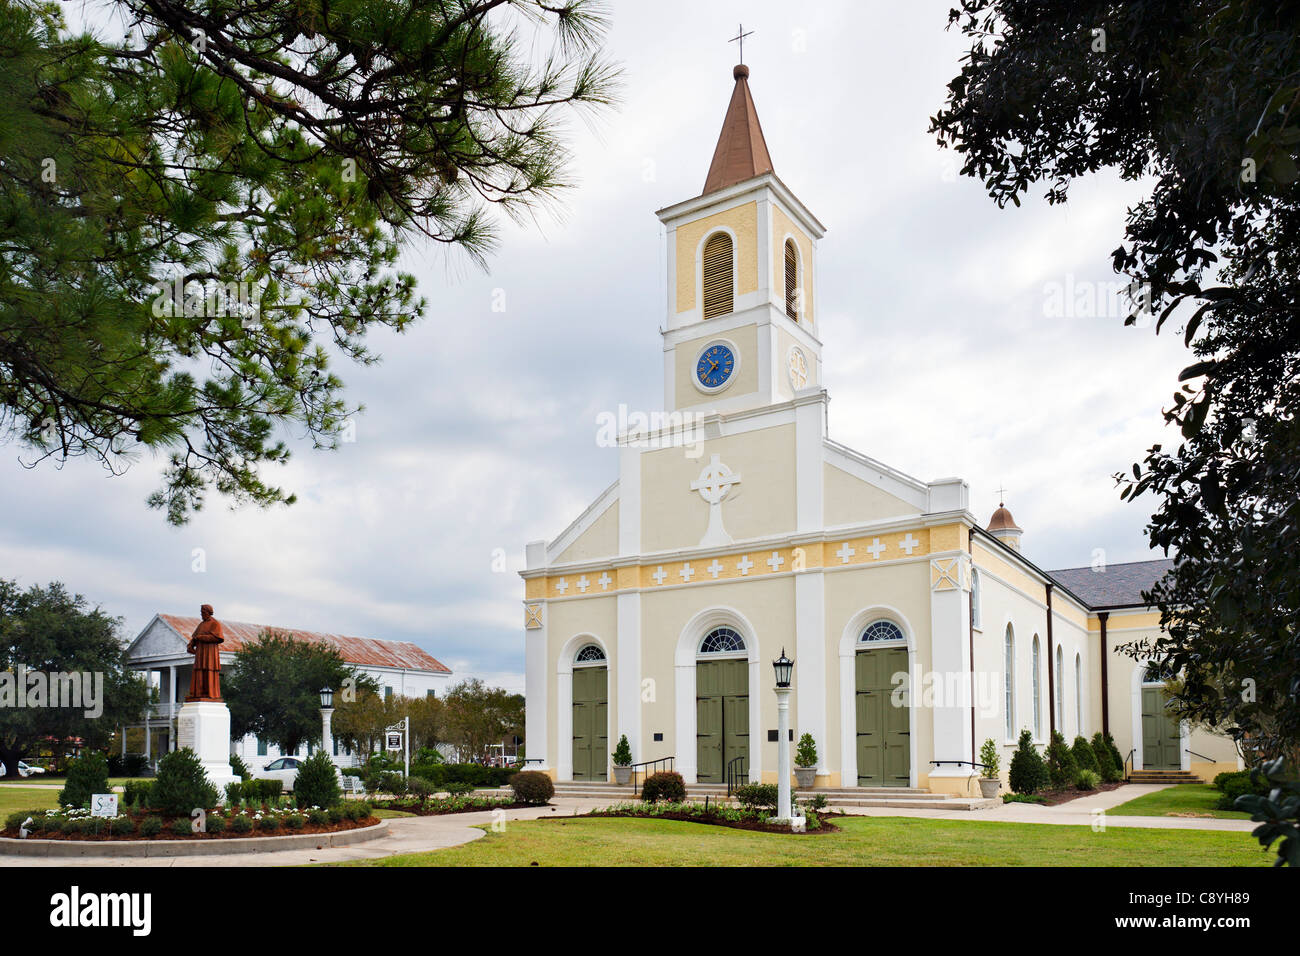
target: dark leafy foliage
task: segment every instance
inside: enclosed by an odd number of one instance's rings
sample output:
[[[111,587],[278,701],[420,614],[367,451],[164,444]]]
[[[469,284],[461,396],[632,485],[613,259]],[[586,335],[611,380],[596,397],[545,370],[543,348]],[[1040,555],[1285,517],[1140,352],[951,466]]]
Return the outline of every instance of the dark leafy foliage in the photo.
[[[510,781],[516,801],[536,805],[543,805],[549,802],[554,793],[554,786],[548,774],[536,771],[521,771],[513,776]]]
[[[1300,866],[1300,780],[1284,777],[1284,758],[1278,758],[1253,771],[1253,781],[1266,780],[1272,789],[1267,795],[1249,793],[1236,798],[1236,808],[1251,813],[1253,820],[1262,824],[1252,831],[1263,847],[1267,848],[1280,839],[1275,865]]]
[[[189,748],[183,748],[167,754],[160,759],[158,766],[158,774],[149,792],[150,806],[170,815],[189,816],[194,809],[210,809],[217,805],[218,794],[216,788],[209,781],[197,755]]]
[[[64,807],[89,807],[92,795],[96,793],[110,793],[108,782],[108,761],[103,753],[91,751],[84,754],[72,761],[68,769],[65,785],[58,795],[58,803]]]
[[[337,772],[328,753],[319,749],[300,764],[294,783],[294,797],[300,807],[317,807],[328,809],[338,804],[342,798]]]
[[[653,802],[661,800],[673,803],[685,802],[686,796],[686,788],[684,780],[681,774],[671,771],[664,771],[649,775],[644,782],[641,797],[642,801]]]
[[[1048,769],[1032,740],[1031,732],[1026,729],[1021,732],[1016,750],[1013,754],[1009,770],[1009,781],[1011,789],[1017,794],[1028,795],[1045,788],[1049,781]]]

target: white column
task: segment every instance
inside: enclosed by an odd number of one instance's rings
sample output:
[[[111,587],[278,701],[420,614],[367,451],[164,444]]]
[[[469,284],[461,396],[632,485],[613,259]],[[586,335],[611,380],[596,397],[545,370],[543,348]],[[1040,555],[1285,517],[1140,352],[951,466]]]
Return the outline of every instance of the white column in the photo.
[[[648,759],[642,746],[641,655],[641,597],[639,593],[619,593],[616,599],[617,632],[614,664],[617,676],[617,708],[616,735],[609,743],[610,753],[618,743],[617,735],[626,734],[630,743],[633,763]]]
[[[322,730],[322,745],[327,755],[332,756],[332,745],[331,722],[333,708],[321,708]]]
[[[777,698],[778,722],[778,755],[777,759],[778,799],[777,818],[782,821],[789,821],[791,817],[791,778],[789,730],[789,688],[777,687],[775,691]]]
[[[529,626],[526,620],[524,635],[526,677],[525,760],[540,760],[540,769],[549,769],[553,766],[549,744],[548,730],[549,704],[548,695],[549,677],[546,666],[548,654],[548,616],[545,601],[539,600],[525,602],[529,608],[535,606],[540,626]],[[526,569],[532,571],[546,566],[546,541],[540,540],[529,543],[526,548]]]
[[[932,711],[933,726],[932,752],[929,759],[947,761],[975,759],[971,752],[971,717],[969,695],[970,680],[968,575],[962,557],[957,555],[961,586],[950,586],[936,571],[936,561],[949,561],[953,558],[931,560],[931,667],[940,685]],[[928,764],[924,754],[917,754],[924,765],[917,771],[928,771],[930,777],[970,777],[976,772],[972,766],[951,764],[937,766]],[[920,689],[913,686],[913,707]]]

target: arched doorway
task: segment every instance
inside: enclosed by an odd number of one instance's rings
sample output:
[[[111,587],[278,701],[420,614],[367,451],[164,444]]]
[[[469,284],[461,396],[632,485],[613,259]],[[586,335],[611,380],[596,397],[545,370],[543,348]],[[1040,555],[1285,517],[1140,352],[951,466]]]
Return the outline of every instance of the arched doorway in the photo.
[[[602,648],[592,642],[582,646],[574,655],[572,679],[572,779],[576,781],[604,781],[608,779],[608,672],[606,656]]]
[[[696,670],[696,753],[697,781],[703,783],[725,783],[728,766],[748,775],[749,739],[749,672],[748,649],[741,634],[733,627],[719,626],[706,633],[697,649]]]
[[[906,693],[900,694],[896,674],[910,674],[907,643],[903,630],[893,621],[882,617],[869,622],[860,633],[854,657],[857,785],[875,787],[908,787],[911,779],[910,702]]]

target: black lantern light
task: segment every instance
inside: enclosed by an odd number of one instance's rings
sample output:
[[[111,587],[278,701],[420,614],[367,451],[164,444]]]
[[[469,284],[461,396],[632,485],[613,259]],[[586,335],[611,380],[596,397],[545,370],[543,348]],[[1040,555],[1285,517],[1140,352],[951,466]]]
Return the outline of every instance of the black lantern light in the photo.
[[[773,662],[775,672],[776,686],[779,688],[788,688],[791,683],[791,679],[794,661],[786,657],[785,651],[783,647],[781,657]]]
[[[333,705],[333,690],[327,686],[322,688],[319,693],[321,705],[322,709],[331,709]]]

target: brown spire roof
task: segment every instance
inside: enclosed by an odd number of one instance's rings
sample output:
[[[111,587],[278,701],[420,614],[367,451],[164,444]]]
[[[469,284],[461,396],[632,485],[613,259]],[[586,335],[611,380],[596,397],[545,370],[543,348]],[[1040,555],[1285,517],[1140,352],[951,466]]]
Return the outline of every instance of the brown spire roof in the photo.
[[[1022,531],[1016,524],[1011,514],[1001,502],[999,507],[993,514],[986,529],[991,532],[1006,531]]]
[[[747,81],[750,69],[741,63],[732,70],[736,82],[702,194],[709,193],[774,170]]]

